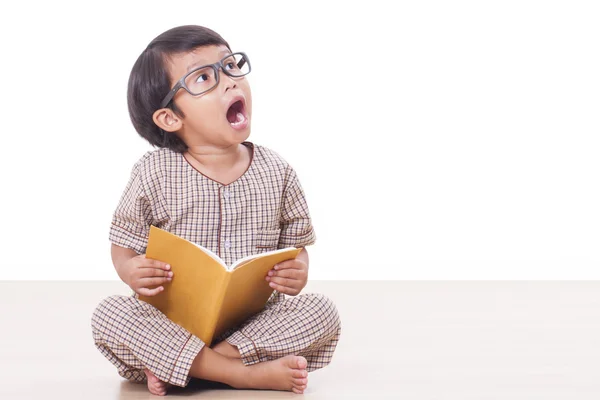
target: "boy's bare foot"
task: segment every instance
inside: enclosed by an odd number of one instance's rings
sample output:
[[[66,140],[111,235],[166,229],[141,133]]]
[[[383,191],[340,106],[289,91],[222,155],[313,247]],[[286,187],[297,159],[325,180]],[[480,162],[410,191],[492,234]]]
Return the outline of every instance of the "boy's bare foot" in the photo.
[[[233,386],[239,388],[266,389],[292,391],[301,395],[307,387],[308,373],[306,370],[307,362],[305,358],[300,356],[287,356],[273,361],[263,362],[246,367],[247,372],[240,384]]]
[[[147,378],[148,388],[151,393],[155,395],[163,396],[167,394],[167,389],[171,387],[171,385],[167,383],[161,381],[151,372],[147,369],[144,369],[144,373],[145,373]]]
[[[205,346],[195,358],[190,368],[189,375],[196,378],[224,383],[235,388],[244,389],[265,389],[290,391],[301,394],[306,389],[308,380],[307,361],[304,357],[291,355],[276,360],[257,363],[246,367],[240,359],[229,358],[210,348]]]

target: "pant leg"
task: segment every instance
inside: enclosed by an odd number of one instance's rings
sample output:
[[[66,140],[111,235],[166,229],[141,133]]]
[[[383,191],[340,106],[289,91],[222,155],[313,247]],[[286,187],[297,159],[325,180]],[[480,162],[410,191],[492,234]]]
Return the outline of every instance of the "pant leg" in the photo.
[[[186,386],[189,382],[188,372],[193,361],[204,345],[201,340],[170,320],[156,308],[132,296],[112,296],[102,301],[95,310],[92,319],[92,330],[95,343],[100,352],[116,366],[120,375],[125,378],[133,381],[142,382],[146,380],[143,369],[147,368],[162,381],[178,386]]]
[[[293,297],[285,298],[281,297],[267,306],[265,310],[253,317],[242,325],[239,329],[225,339],[228,343],[237,347],[245,365],[250,365],[260,362],[277,359],[287,355],[297,355],[305,357],[308,363],[307,370],[312,371],[324,367],[329,364],[340,337],[341,325],[337,309],[331,300],[320,294],[306,294]]]

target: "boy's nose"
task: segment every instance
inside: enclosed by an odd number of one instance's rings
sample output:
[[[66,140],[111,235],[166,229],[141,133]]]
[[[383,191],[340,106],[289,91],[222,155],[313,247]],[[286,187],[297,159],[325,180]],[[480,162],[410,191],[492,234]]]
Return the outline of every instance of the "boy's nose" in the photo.
[[[222,82],[225,86],[225,91],[232,89],[237,88],[237,83],[233,78],[226,74],[221,71],[220,70],[221,76],[221,80]]]

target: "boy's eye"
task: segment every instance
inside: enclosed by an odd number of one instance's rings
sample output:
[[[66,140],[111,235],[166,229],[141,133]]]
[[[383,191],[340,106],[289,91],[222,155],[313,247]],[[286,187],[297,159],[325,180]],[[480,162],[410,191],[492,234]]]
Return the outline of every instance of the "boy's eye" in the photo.
[[[229,70],[237,69],[237,67],[235,63],[234,62],[230,62],[226,64],[226,68]]]
[[[187,76],[186,81],[185,81],[188,88],[194,93],[198,93],[208,89],[206,88],[215,83],[214,71],[210,68],[203,68]]]
[[[199,83],[207,81],[209,78],[207,74],[205,73],[200,75],[199,75],[196,80],[197,83]]]

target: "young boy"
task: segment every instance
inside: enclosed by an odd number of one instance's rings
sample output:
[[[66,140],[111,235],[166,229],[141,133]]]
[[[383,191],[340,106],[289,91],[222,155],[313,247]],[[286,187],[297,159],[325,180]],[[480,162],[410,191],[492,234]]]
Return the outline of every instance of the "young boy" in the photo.
[[[328,365],[340,337],[340,321],[335,305],[323,295],[299,294],[307,282],[309,259],[305,247],[315,242],[315,236],[303,191],[294,170],[275,152],[248,142],[252,110],[250,87],[245,77],[250,71],[250,61],[245,53],[233,53],[225,40],[212,30],[197,26],[181,26],[165,32],[153,40],[138,58],[131,72],[128,89],[128,106],[132,123],[140,135],[159,149],[146,153],[136,164],[113,217],[110,234],[112,260],[120,278],[134,290],[135,296],[112,296],[102,301],[92,316],[93,336],[97,347],[118,369],[120,375],[132,381],[147,382],[151,394],[165,395],[169,385],[186,386],[192,377],[221,382],[237,388],[286,390],[301,394],[306,389],[308,372]],[[265,278],[276,292],[262,312],[216,340],[212,348],[164,316],[160,311],[136,297],[140,294],[150,296],[160,293],[165,282],[175,279],[169,265],[144,257],[150,225],[157,226],[211,249],[229,265],[239,258],[255,253],[291,246],[303,249],[297,258],[277,265]]]

